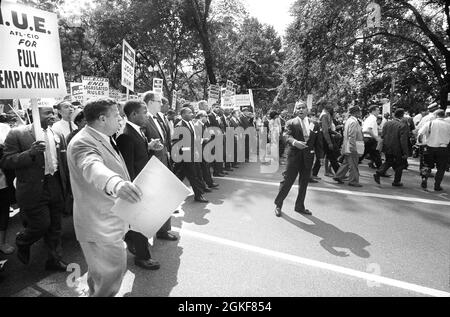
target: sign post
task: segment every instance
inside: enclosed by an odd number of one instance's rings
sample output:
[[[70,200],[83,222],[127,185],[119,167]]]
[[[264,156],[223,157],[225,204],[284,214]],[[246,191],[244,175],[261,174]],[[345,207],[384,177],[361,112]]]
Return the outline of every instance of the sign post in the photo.
[[[163,79],[158,78],[154,78],[153,81],[153,91],[162,95],[160,96],[163,96]]]
[[[123,48],[122,61],[122,71],[121,84],[126,87],[126,96],[127,102],[129,99],[129,90],[134,91],[134,86],[135,64],[135,58],[136,56],[135,51],[124,39],[122,47]]]

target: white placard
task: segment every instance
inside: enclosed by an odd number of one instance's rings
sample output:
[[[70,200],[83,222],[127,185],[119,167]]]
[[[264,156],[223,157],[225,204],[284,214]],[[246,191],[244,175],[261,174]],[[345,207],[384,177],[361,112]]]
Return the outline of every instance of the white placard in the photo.
[[[175,90],[173,90],[172,97],[172,109],[176,109],[177,101],[178,92]]]
[[[153,91],[157,93],[161,94],[162,97],[163,93],[163,79],[155,78],[153,80]]]
[[[119,198],[111,210],[131,226],[132,230],[140,232],[149,238],[155,235],[156,233],[191,192],[171,171],[154,156],[153,156],[146,166],[137,177],[133,183],[140,188],[143,193],[141,202],[135,204],[131,204]]]
[[[127,88],[131,91],[134,91],[134,87],[135,65],[135,58],[136,56],[135,51],[124,39],[122,44],[123,49],[122,60],[122,71],[121,84]]]
[[[238,95],[235,95],[235,104],[237,107],[246,106],[252,106],[251,98],[250,94],[242,94]]]
[[[391,105],[389,101],[388,103],[384,104],[383,105],[383,116],[386,113],[390,114],[391,112]]]
[[[82,76],[82,80],[84,96],[84,100],[86,101],[91,98],[105,97],[109,97],[109,81],[107,78],[95,77],[88,77]]]
[[[312,109],[313,105],[313,95],[311,94],[310,93],[307,97],[307,109],[310,110]]]
[[[0,1],[0,41],[1,45],[0,52],[0,99],[54,97],[62,97],[66,95],[66,88],[61,59],[61,54],[57,18],[56,14],[40,10],[27,6],[11,2]]]
[[[70,93],[72,102],[78,101],[79,102],[83,104],[84,99],[84,95],[83,84],[81,83],[70,83]]]

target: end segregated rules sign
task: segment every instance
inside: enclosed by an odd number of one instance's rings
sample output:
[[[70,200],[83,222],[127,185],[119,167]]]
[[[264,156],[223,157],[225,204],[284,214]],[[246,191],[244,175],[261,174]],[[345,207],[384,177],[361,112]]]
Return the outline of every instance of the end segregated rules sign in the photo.
[[[27,6],[1,0],[0,7],[0,99],[52,97],[62,97],[66,95],[66,88],[62,66],[60,45],[57,20],[56,14],[32,8]]]

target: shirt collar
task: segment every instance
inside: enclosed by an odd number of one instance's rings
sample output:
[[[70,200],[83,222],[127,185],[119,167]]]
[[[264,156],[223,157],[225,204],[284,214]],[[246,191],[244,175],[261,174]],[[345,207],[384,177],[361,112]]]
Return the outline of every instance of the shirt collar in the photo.
[[[141,134],[141,127],[130,121],[127,121],[128,124],[132,127],[140,134]]]

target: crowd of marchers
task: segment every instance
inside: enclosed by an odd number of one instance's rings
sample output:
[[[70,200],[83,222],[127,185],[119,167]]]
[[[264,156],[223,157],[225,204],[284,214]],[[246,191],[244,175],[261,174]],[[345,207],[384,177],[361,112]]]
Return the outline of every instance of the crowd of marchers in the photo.
[[[277,143],[276,152],[271,152],[272,159],[286,166],[278,195],[274,200],[276,216],[281,216],[283,203],[298,176],[299,191],[294,210],[307,216],[313,213],[304,206],[308,184],[320,182],[319,171],[324,166],[324,175],[342,185],[347,180],[349,186],[362,188],[358,166],[367,158],[374,171],[374,182],[381,184],[381,178],[393,178],[392,186],[403,187],[402,172],[408,168],[408,157],[420,157],[420,186],[427,190],[429,177],[434,177],[434,191],[442,191],[442,182],[450,160],[450,108],[444,111],[434,102],[417,115],[407,113],[400,108],[380,116],[380,105],[372,105],[364,115],[360,107],[353,105],[344,113],[337,113],[333,104],[320,100],[316,106],[317,112],[312,112],[301,99],[295,105],[293,113],[270,110],[267,114],[255,113],[252,108],[225,108],[215,104],[211,106],[205,101],[184,104],[178,112],[170,108],[167,99],[150,90],[139,100],[120,102],[107,98],[91,100],[86,103],[63,101],[51,107],[43,106],[39,110],[43,139],[38,141],[32,123],[12,115],[0,114],[0,252],[7,256],[15,253],[24,266],[30,263],[32,245],[43,238],[49,254],[44,269],[52,271],[66,271],[61,245],[62,217],[73,217],[75,232],[88,266],[88,282],[91,296],[111,296],[117,293],[126,270],[127,256],[123,241],[134,256],[134,264],[146,270],[158,270],[161,264],[152,257],[148,237],[133,230],[110,210],[118,197],[133,203],[140,201],[143,191],[132,183],[152,157],[156,157],[181,180],[187,179],[192,187],[195,203],[208,204],[207,194],[220,188],[214,179],[223,177],[239,168],[243,161],[238,159],[238,137],[232,134],[234,148],[231,156],[227,145],[227,129],[267,131],[267,144]],[[15,208],[19,208],[23,227],[14,240],[16,247],[6,242],[9,214]],[[198,159],[198,144],[204,149],[212,142],[221,157],[214,160]],[[158,240],[175,241],[179,238],[171,231],[170,217],[155,235]],[[250,162],[252,137],[247,134],[244,141],[244,162]],[[271,164],[266,151],[257,151],[261,164]],[[222,146],[219,152],[218,130],[221,134]],[[387,173],[390,167],[395,171],[393,177]],[[5,268],[2,260],[0,270]]]

